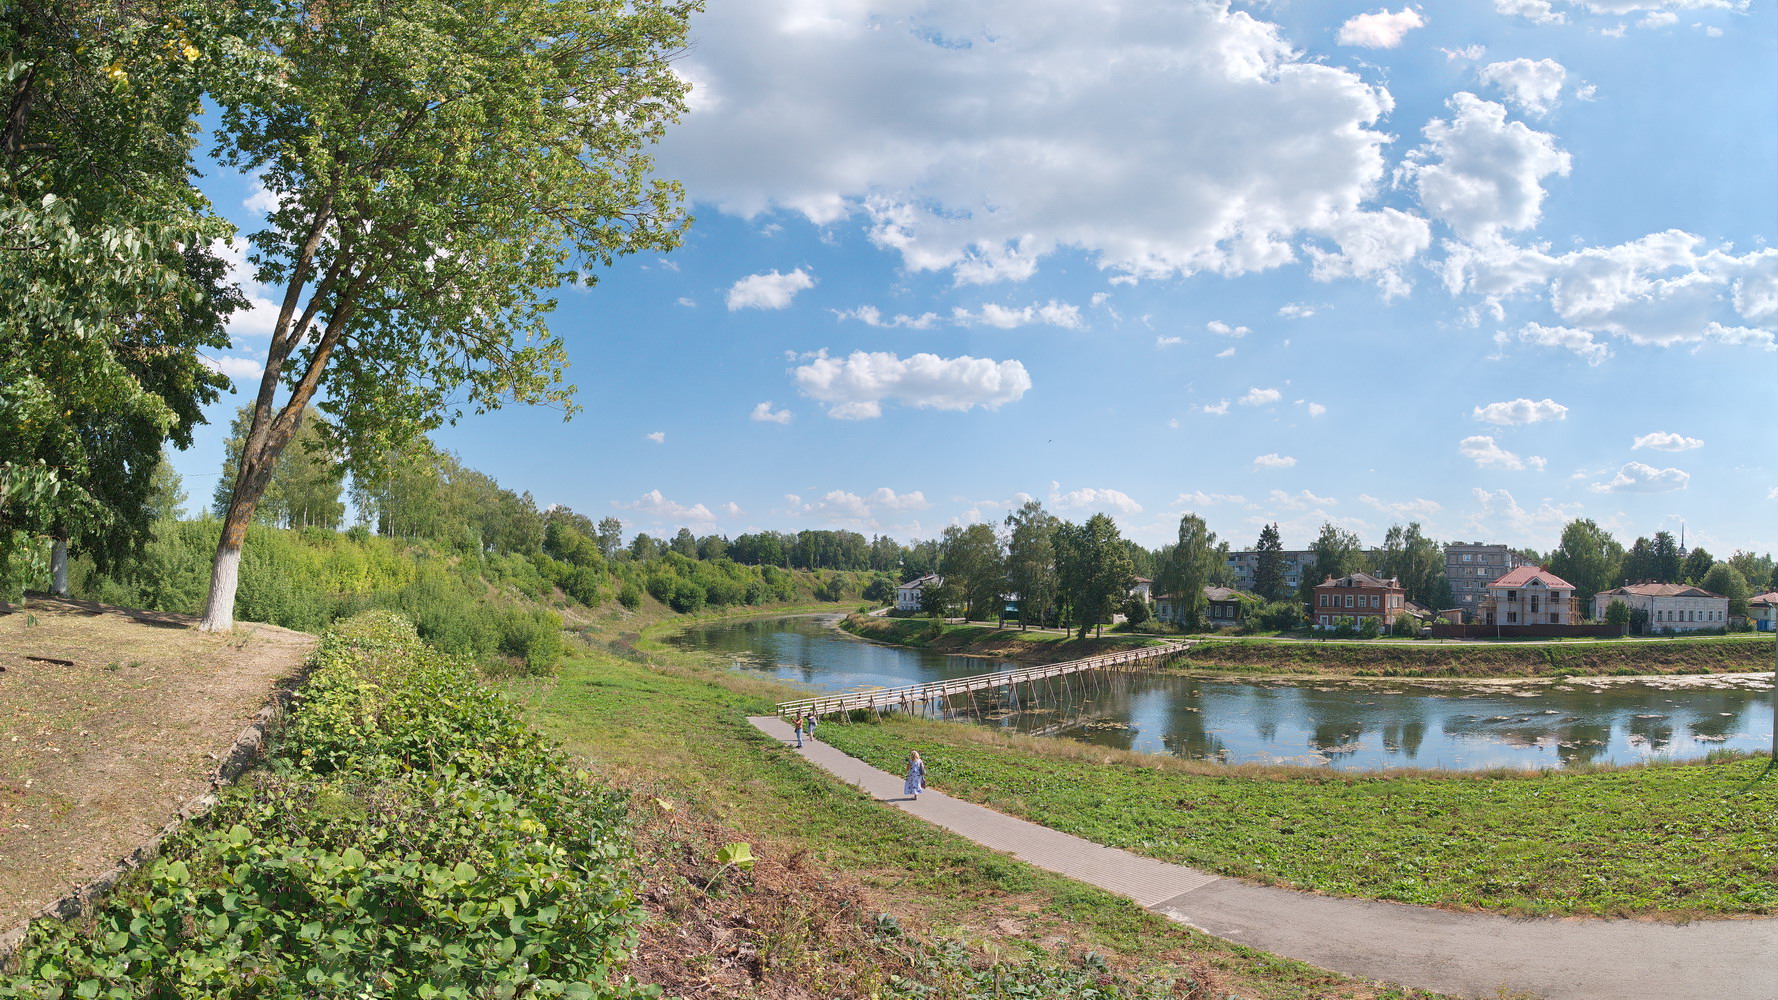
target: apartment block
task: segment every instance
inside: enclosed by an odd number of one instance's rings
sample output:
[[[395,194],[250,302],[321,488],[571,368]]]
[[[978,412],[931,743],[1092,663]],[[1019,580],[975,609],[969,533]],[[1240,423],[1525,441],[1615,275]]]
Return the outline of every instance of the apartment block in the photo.
[[[1488,598],[1488,585],[1523,564],[1506,544],[1470,543],[1449,543],[1444,547],[1446,576],[1453,594],[1453,606],[1463,611],[1465,621],[1477,614]]]
[[[1250,593],[1255,592],[1256,576],[1259,553],[1253,549],[1229,553],[1226,564],[1233,575],[1233,589]],[[1314,560],[1314,552],[1307,550],[1284,550],[1280,552],[1282,558],[1283,586],[1293,592],[1300,584],[1304,574],[1311,571]]]

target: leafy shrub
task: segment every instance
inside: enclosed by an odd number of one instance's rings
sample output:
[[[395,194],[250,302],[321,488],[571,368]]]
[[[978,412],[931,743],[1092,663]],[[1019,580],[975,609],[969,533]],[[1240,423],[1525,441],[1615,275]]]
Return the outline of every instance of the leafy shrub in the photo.
[[[619,603],[626,608],[633,611],[641,605],[642,591],[634,581],[626,581],[620,591],[618,597]]]
[[[478,684],[467,662],[424,647],[412,625],[388,612],[372,612],[337,626],[324,638],[299,707],[269,765],[166,843],[162,859],[119,889],[98,912],[91,928],[39,921],[20,950],[16,975],[0,977],[0,998],[297,997],[422,998],[444,996],[609,998],[652,995],[629,980],[611,984],[612,971],[634,946],[640,913],[630,880],[622,798],[570,770],[567,759],[524,725],[507,702]]]

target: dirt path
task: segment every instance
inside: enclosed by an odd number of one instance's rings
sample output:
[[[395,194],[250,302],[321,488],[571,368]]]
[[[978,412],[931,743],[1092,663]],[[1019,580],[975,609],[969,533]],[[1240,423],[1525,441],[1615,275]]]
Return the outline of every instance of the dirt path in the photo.
[[[135,611],[77,601],[34,598],[0,617],[0,930],[11,928],[77,885],[103,873],[170,820],[182,804],[205,791],[216,764],[280,682],[297,674],[316,637],[272,626],[244,624],[229,634],[202,634],[189,616]]]

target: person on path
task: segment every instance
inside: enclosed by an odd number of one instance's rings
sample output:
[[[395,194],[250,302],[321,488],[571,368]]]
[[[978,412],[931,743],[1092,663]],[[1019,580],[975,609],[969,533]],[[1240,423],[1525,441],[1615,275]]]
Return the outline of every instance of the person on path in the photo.
[[[924,788],[925,765],[917,750],[911,752],[907,764],[907,774],[904,784],[904,792],[916,801]]]
[[[815,741],[818,722],[818,715],[810,715],[808,718],[807,733],[808,737],[811,742]]]
[[[795,721],[794,728],[797,748],[803,748],[803,738],[805,723],[805,716],[799,713]]]

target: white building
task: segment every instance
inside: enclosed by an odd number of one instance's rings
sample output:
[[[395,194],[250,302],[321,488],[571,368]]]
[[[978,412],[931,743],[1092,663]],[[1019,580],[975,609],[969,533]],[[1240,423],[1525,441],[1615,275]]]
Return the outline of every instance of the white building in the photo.
[[[1145,601],[1152,602],[1153,598],[1152,591],[1152,579],[1134,576],[1133,583],[1128,592],[1128,596],[1139,597]]]
[[[922,607],[922,590],[929,585],[935,586],[942,583],[942,578],[933,574],[928,574],[898,586],[896,590],[895,605],[897,611],[920,611]]]
[[[1594,599],[1595,617],[1604,618],[1607,610],[1613,601],[1623,601],[1632,611],[1640,609],[1648,613],[1647,631],[1694,631],[1727,628],[1729,598],[1692,585],[1659,583],[1641,583],[1621,587],[1597,594]]]
[[[1537,566],[1521,566],[1487,584],[1486,597],[1479,608],[1485,624],[1524,625],[1570,625],[1578,623],[1579,612],[1574,585]]]

